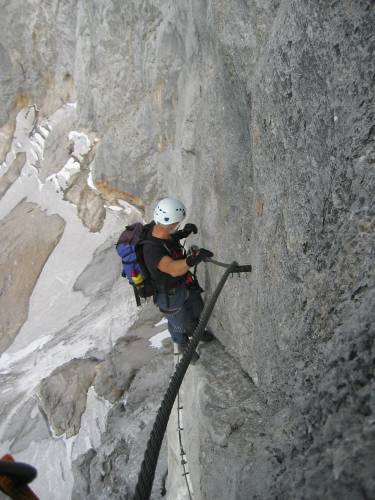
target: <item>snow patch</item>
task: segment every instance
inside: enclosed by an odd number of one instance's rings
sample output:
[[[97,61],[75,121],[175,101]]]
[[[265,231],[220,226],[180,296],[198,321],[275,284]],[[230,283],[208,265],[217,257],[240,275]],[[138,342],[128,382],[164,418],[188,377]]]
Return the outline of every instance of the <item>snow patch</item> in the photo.
[[[105,430],[107,415],[112,405],[106,400],[98,396],[93,386],[91,386],[88,391],[86,409],[81,418],[81,423],[80,430],[73,442],[70,451],[70,460],[73,461],[79,456],[83,454],[91,448],[97,449],[101,442],[101,436]]]
[[[75,358],[84,358],[88,352],[106,353],[120,336],[124,335],[136,319],[137,311],[133,303],[133,296],[126,286],[114,285],[117,292],[113,300],[99,302],[100,311],[90,309],[90,299],[74,289],[76,280],[92,261],[94,251],[125,225],[128,219],[123,214],[139,214],[138,210],[127,203],[124,212],[108,210],[103,229],[98,233],[91,233],[78,217],[76,208],[62,199],[61,192],[71,177],[80,170],[79,160],[90,148],[89,137],[74,131],[69,135],[75,146],[72,156],[59,172],[43,183],[39,177],[39,162],[44,156],[45,139],[54,128],[75,113],[76,103],[67,103],[52,115],[38,123],[38,110],[33,106],[21,110],[17,117],[16,129],[11,146],[4,163],[0,165],[0,175],[4,175],[20,151],[26,153],[26,162],[21,174],[0,200],[0,220],[4,217],[23,199],[36,204],[49,215],[58,214],[66,223],[63,235],[46,262],[30,297],[28,317],[11,346],[0,357],[0,374],[6,374],[0,389],[0,406],[8,409],[0,424],[0,439],[2,451],[6,445],[5,431],[15,418],[20,421],[29,417],[21,414],[24,404],[33,394],[41,380],[49,375],[56,368]],[[105,425],[110,403],[98,397],[92,387],[88,394],[86,411],[82,417],[79,435],[68,439],[64,436],[32,441],[29,446],[18,453],[17,458],[26,462],[37,463],[40,474],[33,484],[36,491],[55,491],[55,500],[68,498],[73,484],[71,469],[71,458],[87,450],[89,446],[97,446]],[[90,168],[89,184],[95,189]],[[34,407],[32,418],[37,414]]]
[[[133,210],[134,212],[134,207],[125,201],[126,200],[119,199],[117,201],[119,205],[123,207],[123,209],[126,214],[130,214]]]
[[[51,334],[38,338],[25,347],[13,353],[9,353],[5,352],[0,355],[0,373],[4,374],[9,372],[11,367],[16,363],[29,356],[30,354],[41,350],[44,345],[53,338]]]
[[[57,190],[60,191],[66,189],[72,176],[80,171],[80,164],[72,156],[64,166],[59,172],[48,177],[47,177],[46,181],[53,182]]]
[[[67,103],[60,108],[48,118],[42,120],[38,124],[38,110],[35,105],[29,106],[20,110],[16,118],[16,126],[10,150],[7,155],[5,161],[1,166],[0,171],[0,175],[4,175],[7,171],[18,153],[24,152],[26,155],[26,160],[22,175],[38,177],[38,171],[39,163],[43,158],[44,153],[45,141],[53,127],[62,121],[75,110],[76,103]]]
[[[91,142],[86,134],[75,131],[71,131],[68,136],[70,141],[74,143],[73,151],[70,158],[59,172],[50,176],[45,181],[53,183],[57,192],[61,194],[68,187],[71,177],[80,172],[81,167],[80,163],[90,150],[91,146]]]
[[[91,146],[91,142],[86,134],[75,131],[71,131],[69,134],[69,140],[74,143],[74,149],[71,155],[76,158],[78,161],[82,161],[83,157],[90,151]]]
[[[169,321],[165,318],[162,318],[159,322],[154,325],[156,327],[160,326],[164,324],[167,324],[168,322]]]
[[[99,191],[96,187],[93,180],[93,177],[91,163],[90,165],[90,171],[87,179],[87,183],[90,188],[94,191],[99,192]]]
[[[105,205],[105,208],[109,208],[107,209],[117,212],[115,211],[119,212],[117,211],[123,211],[123,208],[120,207],[116,205],[111,205],[109,206]]]
[[[164,331],[155,335],[149,339],[149,341],[151,345],[151,347],[158,349],[160,349],[164,346],[162,344],[163,340],[164,340],[170,337],[170,334],[168,330],[164,330]]]

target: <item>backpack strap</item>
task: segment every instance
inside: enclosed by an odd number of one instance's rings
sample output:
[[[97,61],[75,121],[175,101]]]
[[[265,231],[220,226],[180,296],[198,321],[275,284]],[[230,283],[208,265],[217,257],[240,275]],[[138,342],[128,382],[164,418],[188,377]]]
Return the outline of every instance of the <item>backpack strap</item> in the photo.
[[[145,275],[150,281],[151,282],[154,289],[156,292],[156,284],[146,264],[143,256],[143,252],[142,248],[146,245],[159,246],[158,243],[148,240],[139,240],[135,246],[136,256],[137,254],[137,260],[142,270]],[[154,294],[155,296],[155,291]]]
[[[151,245],[155,247],[160,247],[160,246],[164,247],[169,254],[170,254],[170,252],[166,244],[160,244],[156,242],[149,240],[140,240],[136,245],[137,247],[141,249],[143,246],[147,245]],[[142,258],[143,263],[146,268],[147,268],[144,258]],[[143,253],[142,252],[142,257],[143,257]],[[149,274],[151,275],[150,271]]]
[[[141,253],[142,259],[142,263],[145,268],[146,266],[146,269],[148,273],[150,276],[151,278],[151,274],[147,267],[147,266],[143,257],[143,254],[142,247],[149,245],[151,245],[155,247],[160,246],[158,243],[148,240],[141,240],[136,244],[136,248],[138,247]]]
[[[122,232],[116,244],[116,248],[119,244],[123,243],[127,244],[134,245],[135,243],[140,237],[144,228],[144,226],[140,223],[134,223],[134,224],[126,226],[125,230]]]
[[[138,290],[136,286],[131,287],[133,288],[134,293],[137,306],[140,307],[141,305],[141,301],[140,296]]]

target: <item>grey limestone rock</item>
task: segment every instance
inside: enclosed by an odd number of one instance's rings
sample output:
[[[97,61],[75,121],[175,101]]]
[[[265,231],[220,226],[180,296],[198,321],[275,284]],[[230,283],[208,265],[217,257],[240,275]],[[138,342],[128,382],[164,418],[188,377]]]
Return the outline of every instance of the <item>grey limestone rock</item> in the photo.
[[[167,488],[168,498],[189,498],[181,464],[181,447],[185,452],[186,467],[189,473],[194,498],[201,499],[209,498],[243,500],[250,498],[269,498],[267,489],[272,477],[278,474],[280,467],[275,456],[276,452],[269,431],[270,413],[263,395],[234,359],[225,352],[218,342],[212,342],[200,348],[201,361],[189,368],[179,395],[179,405],[183,408],[180,414],[181,442],[177,432],[178,428],[177,409],[175,404],[168,426],[169,459]],[[181,492],[185,492],[185,496],[181,496]]]
[[[52,129],[49,133],[45,141],[43,157],[40,162],[39,171],[39,177],[43,183],[47,176],[56,173],[62,169],[70,157],[72,146],[69,140],[69,134],[74,128],[76,120],[76,114],[74,108],[64,120],[53,124]]]
[[[76,0],[71,0],[63,3],[55,1],[45,5],[29,1],[23,2],[17,0],[11,4],[1,1],[1,7],[3,14],[0,23],[1,32],[7,34],[1,38],[1,47],[0,58],[2,70],[1,74],[0,97],[1,106],[0,119],[1,126],[8,121],[10,110],[17,105],[17,97],[27,96],[45,111],[49,112],[61,106],[61,100],[65,102],[74,101],[74,86],[72,82],[75,44],[74,30],[76,26],[74,12],[76,8]]]
[[[16,157],[12,163],[9,167],[7,171],[0,179],[0,198],[5,194],[19,176],[25,163],[26,159],[26,155],[23,153],[18,153]]]
[[[91,189],[87,184],[88,171],[84,170],[72,177],[70,184],[64,192],[64,199],[76,205],[77,205],[77,212],[79,217],[82,221],[83,225],[93,232],[98,232],[103,226],[106,214],[103,197],[99,193]]]
[[[103,397],[112,403],[119,400],[121,396],[126,397],[127,392],[131,386],[138,372],[146,365],[157,355],[157,351],[150,349],[148,337],[151,331],[155,334],[159,333],[165,329],[164,324],[157,327],[154,326],[159,316],[159,311],[154,308],[153,304],[146,304],[142,309],[140,317],[131,328],[130,332],[125,336],[119,339],[108,354],[103,362],[98,367],[94,385],[97,394]],[[170,354],[172,343],[170,339],[165,339],[158,355]]]
[[[95,297],[105,292],[110,291],[116,281],[121,275],[121,262],[115,250],[115,242],[112,238],[100,246],[95,252],[91,262],[81,274],[74,285],[74,290],[82,292],[86,297]]]
[[[75,489],[72,496],[72,499],[76,499],[87,498],[87,496],[90,492],[90,464],[97,454],[95,450],[89,449],[88,451],[76,459],[74,466],[76,480]]]
[[[46,5],[36,2],[16,3],[7,5],[0,22],[1,34],[12,24],[13,35],[1,40],[0,121],[4,125],[0,155],[11,134],[16,109],[34,101],[44,110],[55,109],[57,101],[77,98],[78,127],[93,131],[100,139],[95,155],[94,178],[140,198],[147,206],[146,215],[150,217],[155,200],[169,194],[186,202],[190,220],[199,226],[199,234],[190,241],[212,249],[219,260],[253,264],[252,275],[228,281],[210,322],[217,338],[250,377],[247,390],[258,396],[264,436],[254,441],[246,419],[233,402],[213,425],[215,391],[207,391],[206,413],[201,423],[205,446],[195,461],[196,478],[200,470],[215,470],[204,485],[196,483],[196,497],[213,494],[220,470],[227,481],[227,498],[242,498],[247,484],[255,498],[374,498],[373,370],[374,278],[374,194],[375,190],[374,109],[375,13],[372,1],[228,0],[175,2],[171,0],[66,2],[54,1]],[[143,410],[157,395],[139,386],[141,374],[137,371],[125,410],[131,431],[118,446],[131,450],[118,462],[130,469],[127,486],[121,483],[114,435],[126,432],[118,429],[121,404],[117,402],[102,449],[88,455],[80,466],[93,479],[89,496],[124,495],[133,488],[141,452],[132,445],[139,437],[139,450],[146,443],[134,426],[144,420]],[[79,216],[92,231],[98,230],[103,222],[103,200],[91,190],[76,185],[69,193],[79,201]],[[222,271],[209,264],[199,266],[199,276],[208,295],[213,291]],[[99,391],[111,398],[112,364],[103,364]],[[221,349],[215,349],[218,366],[232,366]],[[208,351],[202,352],[201,382],[211,372],[204,365]],[[235,375],[223,381],[223,394],[239,379]],[[186,413],[187,425],[196,430],[195,413]],[[82,276],[80,287],[87,291],[87,276]],[[110,455],[111,474],[103,466]],[[132,379],[124,369],[123,383]],[[210,452],[218,461],[210,464]],[[237,431],[230,430],[232,419]]]
[[[82,498],[83,491],[86,499],[130,499],[133,495],[143,455],[156,412],[168,383],[172,365],[172,358],[161,353],[152,359],[138,371],[130,383],[125,400],[117,402],[110,411],[107,421],[106,429],[99,448],[88,453],[74,462],[73,467],[75,482],[72,497],[74,499]],[[160,455],[160,459],[156,473],[154,487],[151,498],[156,499],[161,498],[160,492],[163,479],[167,466],[166,461],[166,448],[164,444]]]
[[[0,326],[0,351],[4,351],[13,341],[27,317],[30,297],[43,266],[59,241],[64,231],[65,221],[58,215],[49,216],[36,205],[23,200],[5,217],[1,220],[0,225],[1,236],[0,241],[0,287],[1,291],[0,298],[1,317]]]
[[[99,231],[103,227],[105,216],[105,210],[103,200],[100,195],[92,190],[87,186],[85,186],[80,195],[80,202],[78,206],[78,214],[82,221],[85,226],[89,228],[90,231],[95,232]]]
[[[75,101],[76,97],[74,78],[74,65],[76,44],[75,37],[77,0],[62,2],[55,0],[46,4],[30,1],[25,2],[17,0],[11,3],[2,0],[0,4],[2,15],[0,21],[0,31],[2,35],[0,41],[0,126],[3,132],[0,136],[0,162],[4,159],[13,133],[17,111],[28,105],[36,104],[43,116],[47,116],[60,107],[62,103]]]
[[[106,431],[102,434],[100,445],[79,456],[73,463],[74,483],[72,498],[76,499],[84,497],[90,499],[129,498],[133,495],[136,481],[151,427],[163,394],[166,389],[173,366],[170,346],[171,341],[165,340],[161,349],[149,349],[149,337],[164,330],[164,325],[155,326],[160,320],[161,316],[151,303],[142,306],[142,313],[126,335],[117,341],[107,355],[103,356],[102,362],[96,365],[96,373],[93,385],[97,394],[112,403],[106,422]],[[167,467],[167,451],[165,442],[160,455],[160,463],[157,470],[153,498],[160,498],[160,490]]]
[[[87,358],[85,359],[75,359],[55,369],[47,378],[43,379],[38,388],[39,404],[55,434],[59,436],[65,433],[67,438],[71,437],[78,433],[80,426],[81,417],[84,412],[86,407],[87,393],[95,378],[98,360]]]

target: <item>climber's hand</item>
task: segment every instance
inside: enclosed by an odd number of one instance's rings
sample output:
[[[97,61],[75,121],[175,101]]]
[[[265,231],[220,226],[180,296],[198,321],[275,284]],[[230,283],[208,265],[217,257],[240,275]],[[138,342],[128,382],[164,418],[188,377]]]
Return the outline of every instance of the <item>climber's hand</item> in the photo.
[[[192,267],[198,264],[203,261],[207,261],[208,259],[213,257],[214,254],[210,251],[206,249],[202,248],[200,248],[195,251],[194,251],[187,257],[186,261],[189,267]]]
[[[197,234],[198,230],[197,226],[195,224],[191,223],[187,223],[184,227],[183,231],[186,232],[188,232],[190,234],[192,233]]]
[[[181,231],[179,231],[180,237],[183,238],[187,238],[191,233],[197,234],[198,230],[197,226],[195,224],[191,223],[187,223]]]

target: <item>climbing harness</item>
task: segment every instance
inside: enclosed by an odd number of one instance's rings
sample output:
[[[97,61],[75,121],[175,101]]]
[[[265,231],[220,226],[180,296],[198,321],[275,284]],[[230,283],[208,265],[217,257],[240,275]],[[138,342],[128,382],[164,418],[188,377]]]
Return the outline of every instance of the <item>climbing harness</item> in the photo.
[[[230,274],[234,273],[251,272],[251,265],[241,266],[235,261],[230,264],[218,263],[217,265],[227,267],[212,296],[205,306],[199,322],[187,347],[172,376],[167,390],[160,406],[149,438],[139,474],[134,496],[134,500],[148,500],[150,496],[159,454],[163,439],[174,402],[178,393],[184,377],[193,355],[204,332],[206,326],[219,296]]]

